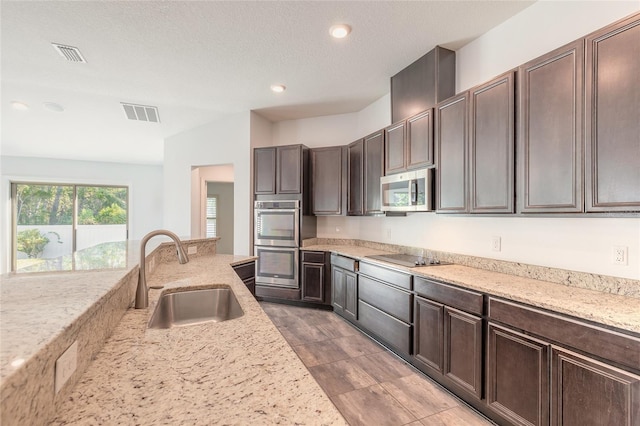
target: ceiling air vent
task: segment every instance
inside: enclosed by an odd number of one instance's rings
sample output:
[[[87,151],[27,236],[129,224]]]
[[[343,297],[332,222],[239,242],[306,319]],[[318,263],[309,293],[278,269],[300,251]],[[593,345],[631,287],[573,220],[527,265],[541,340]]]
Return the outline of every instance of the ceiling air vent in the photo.
[[[157,107],[151,106],[139,105],[126,103],[122,103],[125,113],[128,119],[132,120],[153,122],[158,123],[160,122],[159,115]]]
[[[80,52],[78,48],[70,46],[58,44],[56,43],[52,43],[53,46],[59,54],[67,60],[71,62],[86,63],[86,61]]]

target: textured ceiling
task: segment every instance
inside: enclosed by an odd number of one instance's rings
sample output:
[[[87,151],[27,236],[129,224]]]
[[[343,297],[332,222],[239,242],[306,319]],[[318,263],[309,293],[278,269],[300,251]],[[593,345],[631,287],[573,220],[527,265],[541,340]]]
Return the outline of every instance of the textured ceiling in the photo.
[[[530,5],[532,1],[365,1],[225,2],[203,1],[4,1],[0,4],[1,34],[1,154],[156,164],[163,162],[163,138],[220,118],[226,114],[254,110],[273,121],[357,111],[389,92],[389,78],[438,44],[455,50]],[[159,107],[161,124],[128,121],[119,102],[137,103]],[[78,47],[88,62],[84,64],[67,62],[51,47],[52,42]],[[329,37],[328,28],[335,23],[348,23],[354,28],[350,37],[339,41]],[[29,111],[16,111],[8,105],[16,99],[31,105]],[[65,107],[62,113],[45,110],[42,102],[55,102]],[[286,93],[273,94],[268,87],[275,82],[287,85]]]

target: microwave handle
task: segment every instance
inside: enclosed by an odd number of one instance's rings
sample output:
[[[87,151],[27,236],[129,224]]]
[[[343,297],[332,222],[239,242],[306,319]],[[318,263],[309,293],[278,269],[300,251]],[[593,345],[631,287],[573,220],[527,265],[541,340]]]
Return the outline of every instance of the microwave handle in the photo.
[[[415,205],[417,204],[417,200],[418,184],[417,179],[410,180],[411,203],[411,205]]]

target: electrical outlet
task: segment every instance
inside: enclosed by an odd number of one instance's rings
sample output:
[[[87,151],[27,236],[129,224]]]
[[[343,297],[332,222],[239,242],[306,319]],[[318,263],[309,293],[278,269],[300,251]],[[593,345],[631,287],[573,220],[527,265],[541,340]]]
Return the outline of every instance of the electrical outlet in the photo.
[[[187,250],[187,254],[196,254],[197,252],[197,246],[195,245],[190,245]]]
[[[625,246],[613,246],[612,251],[612,263],[616,265],[627,265],[628,259],[628,248]]]
[[[55,393],[58,393],[63,386],[69,379],[75,371],[77,367],[77,350],[78,346],[77,340],[56,360],[55,367]]]
[[[492,239],[492,250],[498,252],[502,251],[501,250],[501,237],[499,236],[493,236]]]

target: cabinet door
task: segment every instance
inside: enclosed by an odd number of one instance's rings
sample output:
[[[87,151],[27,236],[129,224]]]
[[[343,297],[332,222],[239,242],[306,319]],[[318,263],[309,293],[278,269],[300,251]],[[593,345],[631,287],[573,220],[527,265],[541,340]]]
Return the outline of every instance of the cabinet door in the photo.
[[[552,425],[608,425],[631,426],[640,425],[640,376],[615,368],[586,357],[558,348],[554,347],[552,359]]]
[[[429,109],[406,120],[406,129],[407,169],[419,168],[433,165],[433,109]]]
[[[318,148],[311,150],[311,181],[312,203],[312,211],[314,215],[340,215],[344,214],[344,200],[346,203],[346,182],[345,167],[346,165],[343,153],[346,149],[340,145],[336,147]]]
[[[480,400],[482,396],[482,362],[483,358],[482,343],[482,318],[465,313],[449,307],[444,307],[444,375]]]
[[[468,186],[467,163],[468,149],[467,145],[468,91],[450,99],[438,105],[436,109],[436,124],[435,128],[437,177],[436,182],[436,212],[453,213],[468,212]]]
[[[605,28],[587,37],[586,52],[586,144],[587,154],[586,181],[587,211],[640,210],[640,85],[638,81],[640,74],[640,15],[636,15],[616,24]]]
[[[515,101],[514,86],[515,76],[514,72],[509,72],[485,84],[471,90],[470,101],[469,143],[470,153],[470,212],[491,212],[514,213],[514,141],[515,137],[514,124],[515,117],[514,106]]]
[[[244,283],[251,293],[251,294],[255,296],[255,278],[249,278],[242,281],[244,282]]]
[[[254,149],[254,194],[275,194],[276,190],[276,147],[271,147],[269,148],[258,148]]]
[[[506,418],[512,423],[518,425],[549,425],[549,360],[550,344],[489,323],[488,328],[487,391],[487,404],[495,411]]]
[[[428,372],[436,372],[441,374],[444,370],[443,365],[443,327],[444,305],[419,297],[415,297],[414,306],[414,359],[419,369]]]
[[[363,215],[363,202],[364,198],[363,191],[364,165],[364,138],[352,143],[348,147],[348,203],[347,214],[351,216],[359,216]]]
[[[358,313],[358,278],[357,274],[353,272],[345,271],[345,303],[344,316],[349,319],[355,322],[358,318],[357,311]]]
[[[346,280],[345,273],[347,272],[342,269],[332,266],[331,270],[332,272],[332,304],[336,313],[343,316],[345,315],[346,297]]]
[[[300,145],[277,147],[277,177],[276,181],[277,189],[277,193],[286,194],[300,194],[302,191],[302,148]]]
[[[405,143],[405,120],[390,126],[385,129],[385,175],[401,172],[406,170]]]
[[[581,40],[563,47],[519,67],[519,79],[518,102],[519,110],[518,157],[519,182],[518,189],[518,207],[520,212],[579,212],[583,210],[583,106],[584,42]]]
[[[369,215],[382,214],[381,208],[380,183],[380,179],[384,174],[384,131],[379,131],[366,137],[364,143],[364,165],[365,169],[364,182],[364,214]]]
[[[325,291],[324,284],[324,272],[325,268],[324,264],[302,262],[302,300],[323,303]]]

